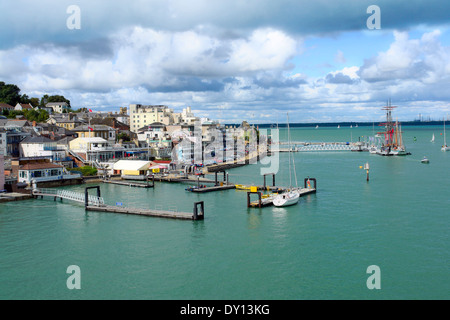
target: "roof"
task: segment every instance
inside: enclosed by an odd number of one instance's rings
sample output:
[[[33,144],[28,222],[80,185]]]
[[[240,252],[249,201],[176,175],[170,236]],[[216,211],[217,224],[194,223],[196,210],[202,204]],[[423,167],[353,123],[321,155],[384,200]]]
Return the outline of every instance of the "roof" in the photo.
[[[73,140],[72,141],[79,139],[86,142],[91,143],[107,143],[108,141],[102,138],[98,137],[80,137]]]
[[[65,102],[50,102],[52,103],[47,103],[46,105],[47,107],[52,106],[59,106],[59,105],[63,106],[67,106],[69,105]]]
[[[152,165],[152,161],[134,160],[120,160],[114,164],[114,170],[136,170],[134,171],[146,170]]]
[[[90,127],[94,130],[92,131],[99,131],[116,130],[111,127],[104,125],[94,125],[92,123]],[[90,125],[82,125],[74,128],[73,131],[77,132],[84,131],[90,131],[89,126]]]
[[[20,143],[53,143],[56,142],[46,137],[42,136],[38,136],[34,137],[31,136],[26,138]]]
[[[63,166],[52,163],[30,163],[20,166],[19,170],[33,170],[46,169],[63,168]]]
[[[31,105],[30,104],[18,103],[18,105],[19,105],[24,109],[32,109],[35,108]]]
[[[1,102],[0,103],[0,108],[4,109],[2,108],[10,109],[14,109],[14,107],[8,104]]]

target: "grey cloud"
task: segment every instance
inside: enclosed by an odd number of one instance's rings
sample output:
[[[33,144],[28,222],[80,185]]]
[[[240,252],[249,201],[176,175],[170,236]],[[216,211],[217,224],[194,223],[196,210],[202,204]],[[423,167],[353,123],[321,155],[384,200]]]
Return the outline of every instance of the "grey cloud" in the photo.
[[[347,75],[344,74],[340,72],[339,72],[335,74],[328,73],[325,79],[327,81],[325,82],[336,84],[353,84],[358,82],[358,80],[354,79],[353,79]]]

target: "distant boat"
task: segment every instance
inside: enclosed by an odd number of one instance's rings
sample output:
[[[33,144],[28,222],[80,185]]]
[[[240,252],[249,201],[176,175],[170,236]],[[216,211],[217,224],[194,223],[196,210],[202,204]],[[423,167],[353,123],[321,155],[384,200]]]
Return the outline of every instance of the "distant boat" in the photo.
[[[444,121],[444,144],[441,149],[443,151],[449,151],[450,149],[450,147],[447,145],[446,140],[446,136],[445,123],[445,119]]]
[[[427,163],[428,164],[429,163],[429,159],[426,157],[425,157],[420,161],[423,163]]]
[[[340,126],[340,125],[338,125],[337,127],[339,130]]]
[[[355,127],[358,128],[358,124],[356,124]]]
[[[350,125],[350,129],[351,128],[354,126]]]
[[[433,133],[431,141],[432,142],[434,143],[435,141],[435,137],[434,133]]]
[[[319,127],[317,124],[315,128],[318,129]]]

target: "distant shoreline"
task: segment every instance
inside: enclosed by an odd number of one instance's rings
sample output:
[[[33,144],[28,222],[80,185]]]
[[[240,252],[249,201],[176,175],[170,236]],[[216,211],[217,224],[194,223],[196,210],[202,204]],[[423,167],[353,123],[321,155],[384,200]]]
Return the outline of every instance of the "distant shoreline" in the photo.
[[[323,127],[336,127],[339,125],[342,129],[352,126],[354,129],[357,124],[359,128],[360,127],[370,127],[374,126],[376,127],[383,126],[383,122],[340,122],[318,123],[291,123],[288,125],[292,128],[293,127],[310,127],[315,128],[316,126]],[[424,126],[439,125],[443,125],[443,120],[437,121],[398,121],[403,126]],[[270,123],[263,124],[252,124],[261,128],[265,128],[276,127],[278,124]],[[280,128],[285,128],[287,127],[286,123],[279,123],[278,126]],[[238,126],[241,124],[225,124],[225,126]]]

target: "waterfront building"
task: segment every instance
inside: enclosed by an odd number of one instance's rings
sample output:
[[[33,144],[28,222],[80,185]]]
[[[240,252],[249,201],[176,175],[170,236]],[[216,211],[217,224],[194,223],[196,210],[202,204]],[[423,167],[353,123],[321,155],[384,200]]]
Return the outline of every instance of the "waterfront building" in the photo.
[[[20,157],[48,157],[52,162],[61,161],[65,160],[66,153],[65,149],[61,147],[58,147],[57,142],[48,138],[42,136],[38,136],[34,137],[30,136],[20,142]]]
[[[113,168],[114,170],[114,174],[120,174],[124,178],[134,178],[140,180],[144,179],[148,172],[149,168],[155,164],[150,161],[140,160],[120,160],[114,164]]]
[[[71,174],[61,165],[56,164],[48,162],[36,162],[32,163],[31,162],[19,166],[18,173],[18,183],[25,183],[31,186],[33,180],[37,183],[42,182],[46,182],[62,180],[66,180],[77,179],[82,176],[79,174]]]

